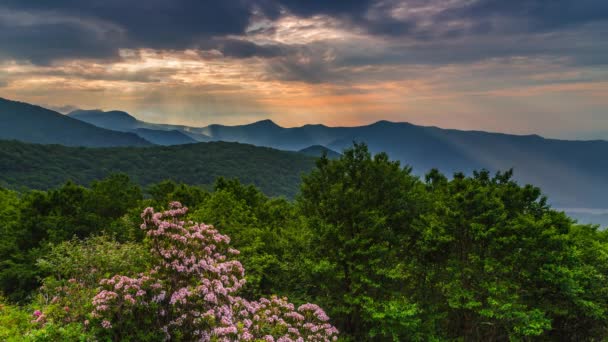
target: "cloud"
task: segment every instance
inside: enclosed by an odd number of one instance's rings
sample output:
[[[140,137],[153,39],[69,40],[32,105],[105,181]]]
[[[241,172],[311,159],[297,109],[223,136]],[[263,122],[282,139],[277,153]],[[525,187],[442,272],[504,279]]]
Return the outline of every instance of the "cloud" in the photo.
[[[149,1],[123,0],[89,1],[61,0],[52,1],[36,0],[31,1],[5,0],[0,8],[0,58],[26,60],[39,64],[47,64],[60,59],[80,58],[105,59],[119,58],[120,49],[184,50],[188,49],[215,50],[230,58],[271,58],[299,53],[287,45],[305,45],[311,43],[309,34],[317,33],[316,37],[335,43],[335,37],[327,34],[340,31],[346,35],[368,35],[380,44],[391,42],[392,46],[378,62],[401,59],[406,63],[411,63],[411,59],[434,60],[438,63],[457,63],[498,56],[512,56],[514,52],[536,54],[546,45],[539,42],[545,34],[561,34],[566,29],[581,33],[575,39],[607,34],[608,2],[601,0],[511,0],[431,0],[355,0],[351,1],[295,0],[260,0],[210,1],[199,0]],[[596,51],[588,51],[578,60],[592,63],[604,60],[605,44],[600,44],[600,57],[595,56]],[[258,41],[264,34],[271,39],[277,35],[292,36],[292,41],[283,40],[274,44]],[[344,60],[364,60],[356,54],[343,56]],[[524,44],[527,37],[535,41],[535,47]],[[566,56],[569,52],[564,48],[556,52]],[[286,24],[286,17],[291,24],[282,27],[276,23]],[[258,40],[248,39],[255,34]]]
[[[478,0],[459,7],[447,9],[440,15],[438,19],[453,19],[486,20],[503,21],[504,25],[489,25],[488,28],[495,29],[506,29],[530,32],[553,30],[600,21],[606,21],[608,17],[608,2],[601,0],[554,0],[550,1],[538,0],[512,0],[508,1],[494,0]]]
[[[46,64],[54,59],[73,58],[112,58],[117,56],[116,46],[120,45],[124,40],[124,31],[114,24],[106,23],[96,20],[85,21],[76,17],[72,17],[61,14],[43,12],[36,14],[25,12],[0,9],[0,57],[31,61],[40,64]]]
[[[70,103],[80,107],[120,108],[140,113],[153,120],[199,124],[271,117],[285,124],[316,122],[357,124],[375,120],[374,115],[397,121],[407,119],[426,124],[445,124],[452,127],[497,129],[509,127],[518,132],[542,129],[542,122],[553,121],[552,112],[569,125],[585,126],[584,119],[564,119],[570,112],[586,116],[588,122],[599,122],[591,116],[606,112],[605,92],[608,75],[608,0],[360,0],[346,1],[306,0],[147,0],[115,0],[93,1],[65,0],[3,0],[0,5],[0,84],[2,95],[58,107]]]
[[[289,49],[289,47],[278,44],[272,44],[260,45],[247,40],[230,38],[214,39],[207,44],[209,48],[219,50],[223,56],[237,58],[249,58],[253,57],[272,58],[286,53]]]
[[[359,17],[365,14],[374,3],[373,0],[334,1],[318,0],[308,0],[304,1],[296,0],[280,0],[274,5],[284,8],[298,16],[311,16],[321,14],[333,16],[342,16]]]
[[[125,0],[90,1],[56,0],[51,2],[42,0],[34,1],[7,0],[2,2],[6,8],[24,11],[31,13],[60,13],[64,16],[89,18],[112,23],[123,28],[128,33],[130,42],[152,48],[181,48],[196,41],[200,37],[241,33],[248,24],[252,13],[252,4],[241,0],[231,1],[185,0],[162,1],[154,0],[149,1]]]
[[[252,12],[251,4],[244,1],[207,1],[187,0],[165,1],[129,1],[119,0],[97,1],[72,1],[68,0],[46,1],[20,1],[8,0],[3,2],[0,11],[0,44],[4,58],[26,59],[41,65],[57,59],[74,58],[110,58],[118,56],[119,48],[130,48],[176,49],[181,50],[195,46],[213,37],[242,33],[249,23]]]

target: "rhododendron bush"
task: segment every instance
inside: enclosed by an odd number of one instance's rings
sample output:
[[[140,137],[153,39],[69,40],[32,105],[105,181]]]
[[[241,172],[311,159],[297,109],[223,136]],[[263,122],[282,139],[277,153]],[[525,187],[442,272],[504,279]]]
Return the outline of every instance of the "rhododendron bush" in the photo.
[[[148,207],[142,214],[143,222],[141,227],[146,233],[155,260],[153,268],[135,278],[117,275],[101,281],[102,288],[93,299],[94,310],[92,316],[102,333],[115,340],[144,338],[191,341],[197,340],[204,341],[328,341],[337,339],[338,330],[328,323],[329,319],[323,310],[314,304],[305,304],[297,308],[285,298],[274,297],[257,301],[249,301],[238,296],[239,289],[245,284],[244,269],[236,258],[240,251],[229,247],[230,237],[221,234],[211,226],[183,220],[188,209],[177,202],[171,202],[169,210],[159,213]]]

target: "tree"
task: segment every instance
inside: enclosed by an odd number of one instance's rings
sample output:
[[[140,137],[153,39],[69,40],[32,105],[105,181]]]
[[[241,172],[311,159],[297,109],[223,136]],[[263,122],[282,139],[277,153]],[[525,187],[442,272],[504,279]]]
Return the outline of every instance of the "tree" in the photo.
[[[102,217],[112,220],[120,217],[126,213],[131,209],[135,208],[143,198],[141,188],[130,180],[129,176],[125,174],[114,174],[102,180],[92,182],[91,187],[90,201],[88,205],[91,211]]]
[[[285,293],[301,298],[301,292],[292,290],[302,286],[298,283],[296,263],[302,259],[305,241],[309,234],[303,231],[300,218],[292,203],[283,199],[269,199],[257,189],[249,185],[244,185],[235,180],[218,179],[215,190],[191,216],[196,221],[207,222],[230,236],[233,245],[241,251],[240,260],[247,269],[247,283],[242,292],[252,297],[267,296],[277,293]]]
[[[583,260],[581,250],[585,250],[581,238],[588,239],[597,233],[583,229],[573,230],[573,222],[562,213],[552,210],[538,188],[529,185],[521,187],[512,178],[512,171],[490,176],[488,171],[475,172],[470,178],[457,173],[451,181],[435,170],[427,174],[427,187],[433,200],[432,208],[416,222],[422,237],[414,246],[415,258],[413,271],[416,278],[422,280],[410,297],[427,310],[419,317],[436,330],[434,335],[449,339],[461,338],[473,341],[487,341],[516,340],[553,334],[563,340],[592,340],[606,334],[604,321],[598,318],[605,314],[606,306],[605,286],[597,283],[606,273],[599,260]]]
[[[406,270],[408,250],[416,242],[416,233],[411,226],[424,200],[422,183],[411,174],[410,168],[402,168],[398,162],[389,160],[383,152],[372,157],[365,144],[355,144],[353,148],[346,150],[340,159],[333,160],[323,157],[317,161],[316,168],[304,178],[298,202],[302,213],[306,215],[313,235],[310,247],[312,254],[309,265],[310,279],[309,293],[329,309],[339,328],[355,340],[359,341],[377,337],[399,339],[411,334],[417,323],[415,318],[418,308],[408,300],[403,291],[408,275]]]

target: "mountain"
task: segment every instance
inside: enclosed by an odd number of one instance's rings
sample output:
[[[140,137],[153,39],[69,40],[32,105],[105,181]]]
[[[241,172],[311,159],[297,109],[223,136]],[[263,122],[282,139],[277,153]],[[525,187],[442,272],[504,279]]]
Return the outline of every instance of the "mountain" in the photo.
[[[606,208],[605,195],[608,191],[608,177],[605,172],[608,168],[608,141],[576,141],[548,139],[535,135],[515,135],[477,131],[465,131],[385,121],[380,121],[370,125],[355,127],[329,127],[322,125],[309,125],[292,128],[283,128],[271,122],[265,121],[248,125],[236,126],[226,126],[214,125],[204,128],[203,132],[215,140],[239,141],[257,145],[289,150],[300,150],[312,145],[321,145],[335,151],[340,151],[352,145],[354,141],[367,143],[373,153],[386,152],[390,157],[413,167],[414,173],[422,176],[432,168],[436,168],[445,173],[464,172],[469,174],[474,170],[487,169],[492,172],[514,168],[516,178],[520,183],[533,184],[542,188],[548,196],[553,205],[564,207]]]
[[[51,145],[28,144],[14,141],[0,141],[0,186],[15,189],[29,188],[34,189],[47,189],[59,186],[69,180],[85,185],[96,179],[102,178],[112,173],[126,173],[137,183],[144,186],[167,179],[194,185],[211,185],[217,177],[237,178],[247,184],[254,184],[269,196],[281,196],[294,197],[298,190],[302,174],[311,170],[314,166],[314,158],[297,153],[236,143],[218,142],[192,144],[176,146],[157,146],[141,148],[133,147],[109,148],[80,148]]]
[[[75,110],[67,115],[73,118],[96,126],[111,130],[127,132],[137,128],[138,126],[138,120],[124,111],[110,111],[106,112],[99,110]]]
[[[370,125],[354,127],[330,127],[323,125],[305,125],[300,127],[284,128],[269,119],[239,126],[210,125],[205,127],[194,127],[145,123],[123,112],[96,112],[83,117],[83,113],[74,113],[70,115],[104,127],[131,132],[141,128],[167,131],[176,130],[197,141],[220,141],[237,142],[292,151],[305,151],[312,155],[318,147],[306,151],[309,147],[317,145],[339,152],[356,142],[365,142],[373,153],[385,152],[392,158],[411,166],[416,174],[422,176],[432,168],[436,168],[447,174],[462,172],[469,174],[475,170],[486,169],[493,171],[514,169],[516,179],[521,183],[529,183],[540,187],[545,191],[553,205],[563,207],[607,208],[605,196],[608,191],[608,177],[605,172],[608,168],[608,140],[579,141],[548,139],[535,135],[515,135],[477,131],[465,131],[421,126],[405,123],[379,121]]]
[[[189,136],[177,130],[170,130],[166,131],[162,130],[155,130],[143,128],[139,128],[132,131],[137,135],[155,144],[167,146],[172,145],[179,145],[186,144],[197,143],[197,141]]]
[[[314,157],[320,157],[325,154],[330,159],[334,159],[338,158],[342,155],[341,154],[326,147],[321,145],[313,145],[298,151],[299,153]]]
[[[0,139],[12,139],[27,142],[50,144],[59,144],[69,146],[107,147],[112,146],[147,146],[152,144],[132,133],[117,132],[101,128],[66,116],[51,110],[25,103],[12,101],[0,98]]]
[[[196,142],[206,142],[212,139],[201,132],[201,129],[178,125],[160,124],[144,122],[139,120],[127,113],[122,111],[82,110],[75,110],[66,115],[68,116],[106,129],[123,132],[132,132],[144,138],[150,138],[150,141],[156,143],[163,145],[168,145],[189,143]],[[171,133],[162,134],[162,131],[166,131]],[[157,142],[152,141],[158,138]]]

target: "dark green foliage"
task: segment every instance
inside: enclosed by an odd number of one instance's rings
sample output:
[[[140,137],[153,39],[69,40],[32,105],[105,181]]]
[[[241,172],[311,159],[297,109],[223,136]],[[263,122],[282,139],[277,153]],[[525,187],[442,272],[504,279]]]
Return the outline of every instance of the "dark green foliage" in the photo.
[[[354,340],[447,340],[488,341],[525,340],[535,337],[573,341],[602,339],[608,336],[607,323],[608,297],[606,293],[606,234],[591,226],[576,226],[565,214],[550,209],[538,188],[530,186],[520,187],[512,179],[512,171],[491,176],[487,171],[477,172],[470,178],[457,173],[451,181],[434,169],[428,174],[424,183],[409,175],[409,170],[401,168],[381,154],[372,158],[364,145],[357,145],[336,161],[320,159],[315,170],[305,178],[299,202],[312,232],[309,274],[309,295],[329,310],[339,328]]]
[[[163,206],[172,201],[179,201],[184,205],[190,207],[195,207],[201,204],[209,195],[209,193],[203,189],[199,187],[182,184],[176,184],[175,182],[166,180],[148,187],[147,193],[150,194],[157,207]]]
[[[219,177],[238,178],[242,183],[254,185],[270,196],[282,196],[293,197],[297,193],[301,174],[309,171],[314,165],[314,159],[300,154],[234,143],[215,142],[176,146],[141,148],[73,148],[55,145],[35,145],[0,140],[0,185],[16,189],[28,188],[44,190],[59,186],[70,180],[81,185],[87,185],[94,181],[108,176],[113,173],[125,173],[141,187],[167,180],[194,185],[210,185]]]
[[[100,181],[93,181],[91,185],[92,195],[91,200],[95,202],[88,205],[97,215],[111,219],[117,219],[130,209],[143,198],[141,188],[133,183],[127,175],[123,174],[114,174]]]
[[[113,224],[131,210],[139,206],[142,197],[141,190],[124,175],[114,175],[101,181],[94,182],[91,189],[69,182],[60,188],[46,192],[36,191],[27,193],[17,200],[15,195],[5,191],[4,196],[13,201],[15,207],[6,214],[20,219],[11,221],[2,221],[4,226],[0,231],[0,239],[5,247],[0,252],[0,291],[9,295],[11,299],[18,300],[24,299],[30,291],[37,287],[39,278],[43,276],[35,266],[37,259],[44,255],[51,244],[55,244],[74,238],[83,238],[104,232],[111,233]],[[125,232],[119,231],[119,238]]]
[[[285,273],[300,274],[291,271],[305,254],[307,234],[302,227],[302,223],[297,211],[293,204],[281,198],[269,199],[253,186],[246,186],[233,179],[218,178],[214,186],[214,191],[205,202],[194,211],[192,215],[193,220],[212,224],[222,232],[230,236],[233,245],[241,251],[240,259],[247,271],[247,283],[245,292],[254,298],[279,293],[287,295],[290,290],[300,286],[293,285],[298,281],[294,278],[286,278]],[[293,300],[302,299],[302,292],[298,292],[288,295]]]
[[[419,201],[424,196],[421,184],[410,173],[410,169],[401,167],[398,162],[390,162],[386,154],[379,154],[372,158],[365,145],[357,145],[352,149],[346,150],[340,160],[333,162],[323,157],[317,163],[317,169],[304,178],[299,204],[307,217],[313,233],[311,244],[314,259],[310,266],[310,271],[315,280],[311,285],[310,292],[327,308],[339,327],[350,332],[355,339],[359,340],[368,336],[372,329],[390,320],[410,327],[410,317],[416,310],[402,295],[403,280],[401,259],[410,248],[416,237],[412,230],[412,222],[422,207]]]

